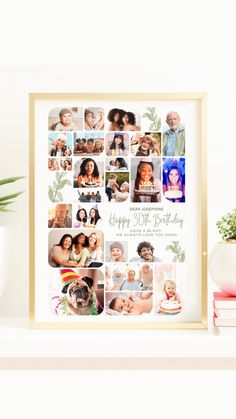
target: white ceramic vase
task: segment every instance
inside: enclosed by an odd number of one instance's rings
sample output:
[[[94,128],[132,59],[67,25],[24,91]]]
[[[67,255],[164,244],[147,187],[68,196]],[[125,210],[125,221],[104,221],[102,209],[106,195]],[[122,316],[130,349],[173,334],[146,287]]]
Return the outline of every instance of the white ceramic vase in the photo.
[[[4,226],[0,226],[0,299],[1,297],[5,283],[6,277],[5,271],[6,271],[6,229]]]
[[[210,255],[209,262],[209,270],[212,278],[215,283],[221,291],[227,294],[232,296],[236,296],[236,242],[218,242],[214,247]]]

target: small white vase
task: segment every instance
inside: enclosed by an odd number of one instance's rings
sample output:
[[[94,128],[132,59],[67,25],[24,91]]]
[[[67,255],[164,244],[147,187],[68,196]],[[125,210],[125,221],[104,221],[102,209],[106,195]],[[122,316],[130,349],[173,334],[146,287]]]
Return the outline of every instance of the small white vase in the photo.
[[[214,247],[210,255],[209,262],[209,270],[212,278],[215,283],[221,291],[227,294],[232,296],[236,296],[236,242],[218,242]]]
[[[6,229],[4,226],[0,226],[0,299],[1,297],[5,283],[6,277],[6,234]]]

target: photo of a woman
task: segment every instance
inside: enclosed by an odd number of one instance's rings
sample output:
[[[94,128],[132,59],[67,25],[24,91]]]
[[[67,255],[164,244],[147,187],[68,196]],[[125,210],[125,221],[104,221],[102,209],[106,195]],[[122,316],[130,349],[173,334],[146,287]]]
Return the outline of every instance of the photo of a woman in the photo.
[[[100,216],[99,212],[97,208],[91,208],[89,212],[89,224],[90,226],[95,225],[93,226],[99,227],[99,224],[100,226],[102,220]]]
[[[109,135],[109,133],[106,137],[106,151],[107,155],[112,156],[126,156],[128,153],[128,141],[129,137],[127,133],[123,133],[117,132],[113,135]]]
[[[88,221],[87,213],[86,209],[82,208],[78,210],[76,214],[76,223],[75,221],[74,226],[75,228],[86,227],[87,219]]]
[[[174,203],[178,203],[185,202],[185,158],[180,158],[179,160],[175,159],[163,159],[163,193],[166,199]]]
[[[77,265],[75,266],[80,267],[81,267],[85,266],[85,262],[87,257],[89,253],[88,248],[88,239],[82,232],[80,233],[74,237],[73,241],[73,245],[70,257],[72,260],[76,261]]]
[[[100,244],[100,236],[98,233],[92,232],[88,237],[88,243],[89,243],[87,248],[89,252],[86,259],[85,264],[85,266],[90,267],[100,267],[102,264],[102,257],[103,253],[102,248]]]
[[[110,123],[108,126],[107,130],[110,131],[121,131],[122,129],[123,124],[122,121],[122,115],[123,111],[117,108],[114,108],[109,111],[107,118]]]
[[[140,129],[140,127],[136,125],[136,121],[135,114],[132,112],[124,112],[122,116],[122,131],[139,131]]]
[[[132,202],[160,202],[161,198],[161,183],[159,179],[155,175],[154,168],[154,164],[152,159],[145,158],[141,158],[138,162],[134,159],[132,159],[132,175],[133,179],[131,181],[131,198]],[[160,168],[160,159],[155,159],[155,167],[158,171]]]
[[[90,158],[85,158],[82,162],[80,166],[79,172],[77,180],[78,180],[78,186],[79,188],[83,188],[90,187],[90,188],[102,186],[102,176],[99,172],[98,166],[94,159]]]
[[[49,264],[54,267],[73,267],[77,266],[77,262],[75,261],[70,260],[71,253],[73,240],[72,236],[69,234],[64,234],[61,238],[59,243],[53,246],[50,252],[49,257]]]

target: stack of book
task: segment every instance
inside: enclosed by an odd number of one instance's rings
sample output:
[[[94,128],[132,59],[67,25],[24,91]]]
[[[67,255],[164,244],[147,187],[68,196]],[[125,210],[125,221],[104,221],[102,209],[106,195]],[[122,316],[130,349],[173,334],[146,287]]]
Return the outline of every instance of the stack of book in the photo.
[[[214,325],[217,326],[232,327],[236,327],[236,297],[229,296],[221,292],[214,292],[213,295],[214,295],[213,306],[214,313],[213,314]]]

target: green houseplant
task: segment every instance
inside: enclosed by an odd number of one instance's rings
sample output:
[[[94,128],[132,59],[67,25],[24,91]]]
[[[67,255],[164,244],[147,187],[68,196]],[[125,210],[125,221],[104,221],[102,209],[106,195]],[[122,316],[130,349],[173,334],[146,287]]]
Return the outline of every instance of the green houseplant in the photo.
[[[230,241],[236,241],[236,209],[234,209],[229,213],[228,213],[219,220],[216,224],[218,228],[219,232],[222,237],[223,240]]]
[[[222,217],[217,221],[216,225],[221,236],[222,240],[215,245],[210,255],[209,262],[209,270],[213,280],[220,290],[225,293],[229,295],[236,296],[236,209],[234,209]]]
[[[6,266],[6,254],[5,256],[6,248],[6,227],[0,225],[0,273],[1,271],[0,280],[0,298],[2,293],[4,286],[6,275],[4,274]],[[12,210],[8,207],[15,202],[14,200],[21,194],[24,192],[22,191],[13,193],[9,194],[6,194],[0,195],[0,211],[1,213],[5,213],[10,211]],[[23,178],[24,177],[13,177],[11,178],[7,178],[0,180],[0,186],[8,186],[8,184],[13,183]]]
[[[18,192],[8,195],[0,196],[0,212],[7,212],[12,211],[9,209],[9,205],[14,203],[15,201],[13,200],[19,196],[19,195],[23,193],[23,191],[19,192]],[[0,186],[6,185],[10,183],[16,182],[18,180],[24,178],[22,177],[14,177],[10,178],[7,178],[0,180]]]

